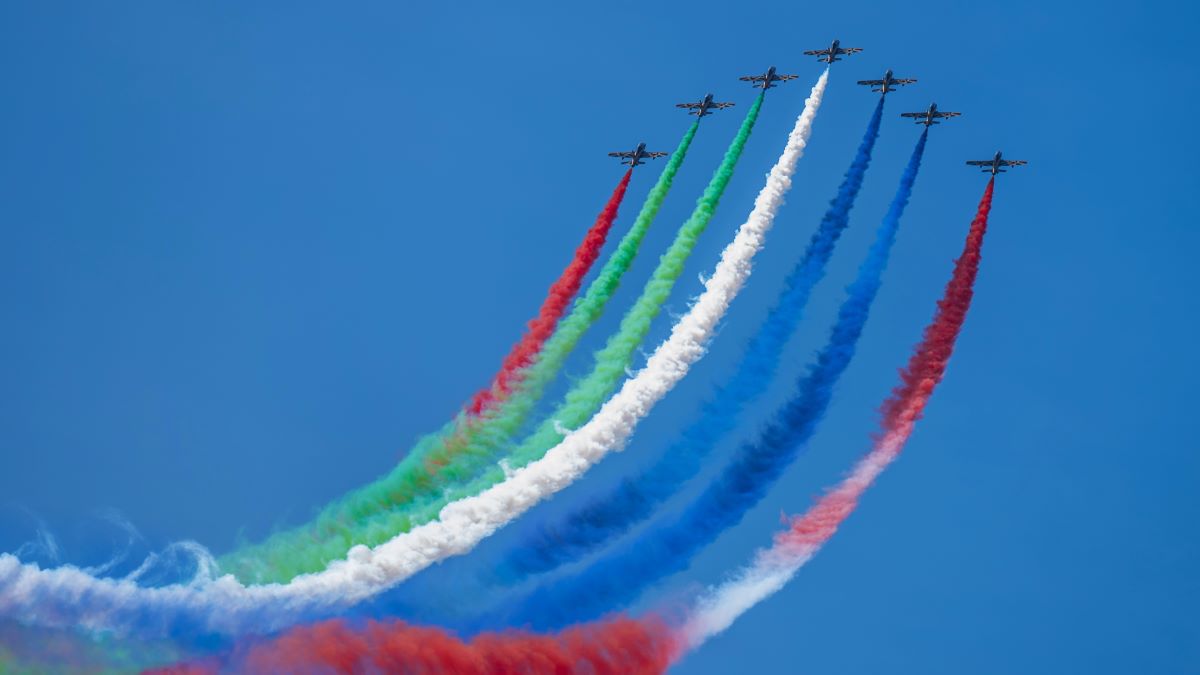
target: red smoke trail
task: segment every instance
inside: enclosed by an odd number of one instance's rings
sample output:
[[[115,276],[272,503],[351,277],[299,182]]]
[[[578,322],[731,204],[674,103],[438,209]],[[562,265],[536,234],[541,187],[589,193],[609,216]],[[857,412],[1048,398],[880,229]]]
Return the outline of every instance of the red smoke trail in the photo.
[[[807,513],[792,520],[788,529],[776,535],[774,548],[804,555],[810,554],[831,537],[856,506],[860,496],[886,466],[898,456],[937,385],[942,379],[971,302],[992,200],[994,179],[987,185],[970,228],[962,254],[956,262],[953,275],[945,290],[932,323],[927,326],[921,343],[916,347],[907,367],[901,371],[901,382],[882,407],[882,432],[873,449],[838,487],[821,498]]]
[[[520,371],[530,363],[553,332],[558,322],[581,286],[583,280],[599,255],[617,215],[632,174],[631,167],[623,177],[577,250],[572,261],[552,286],[536,317],[528,323],[526,333],[512,348],[489,387],[481,390],[473,396],[466,409],[470,415],[477,416],[507,395],[514,380],[520,377]]]
[[[221,672],[222,667],[245,673],[367,673],[388,672],[484,675],[519,673],[530,675],[545,673],[564,674],[582,672],[600,675],[663,673],[679,650],[667,626],[655,618],[637,619],[619,617],[588,625],[575,627],[552,636],[518,632],[481,634],[467,643],[439,628],[412,626],[399,621],[371,622],[356,628],[339,619],[296,628],[271,641],[247,646],[223,665],[212,661],[174,666],[146,672],[177,675]]]
[[[894,389],[891,396],[882,407],[883,419],[881,428],[888,430],[908,411],[919,418],[929,396],[921,396],[926,388],[932,388],[941,380],[970,305],[981,256],[981,251],[992,201],[994,182],[993,178],[987,185],[968,233],[963,252],[956,262],[953,274],[938,305],[934,320],[927,326],[921,343],[916,347],[908,365],[900,374],[901,384]]]

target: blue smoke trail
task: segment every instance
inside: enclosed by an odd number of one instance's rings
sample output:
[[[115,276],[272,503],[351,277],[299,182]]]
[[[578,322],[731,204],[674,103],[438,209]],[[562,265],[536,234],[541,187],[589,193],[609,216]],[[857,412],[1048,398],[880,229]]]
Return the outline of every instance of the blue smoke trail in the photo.
[[[530,625],[539,631],[593,618],[613,607],[629,603],[654,581],[687,568],[694,554],[728,528],[738,523],[746,511],[758,503],[780,474],[805,447],[829,405],[834,386],[850,362],[881,281],[904,207],[908,203],[926,143],[927,131],[920,137],[901,179],[899,188],[838,314],[828,343],[798,382],[795,394],[776,414],[757,440],[741,447],[731,464],[672,524],[651,528],[577,575],[541,585],[507,613],[507,625]]]
[[[853,161],[799,264],[792,270],[772,311],[748,344],[735,375],[704,404],[697,419],[650,469],[621,483],[617,489],[578,508],[554,524],[544,524],[528,533],[492,570],[494,583],[509,585],[580,558],[640,522],[698,472],[709,450],[735,427],[745,407],[765,391],[778,367],[785,345],[801,319],[813,288],[823,277],[834,247],[848,223],[849,215],[862,184],[880,128],[884,97],[880,97]]]

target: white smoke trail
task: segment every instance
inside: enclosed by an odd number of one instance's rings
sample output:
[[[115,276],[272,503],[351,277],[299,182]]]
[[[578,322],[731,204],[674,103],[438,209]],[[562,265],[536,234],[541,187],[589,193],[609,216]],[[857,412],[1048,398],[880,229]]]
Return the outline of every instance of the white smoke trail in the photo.
[[[725,250],[705,289],[648,360],[644,368],[626,382],[587,424],[569,435],[542,458],[512,472],[506,480],[477,495],[451,503],[442,510],[438,520],[414,528],[373,549],[359,545],[321,572],[300,576],[287,583],[244,587],[231,576],[191,584],[147,589],[129,581],[95,579],[72,567],[43,570],[0,554],[0,616],[20,616],[25,622],[126,631],[156,631],[181,616],[205,631],[228,633],[271,630],[318,613],[344,608],[388,588],[436,562],[471,550],[476,544],[541,501],[572,483],[609,452],[622,449],[637,425],[705,352],[706,346],[722,317],[751,274],[753,257],[759,251],[790,186],[795,167],[805,149],[827,83],[828,69],[815,83],[780,158],[768,174],[750,215]]]
[[[61,551],[56,538],[46,522],[35,513],[24,507],[16,507],[19,511],[33,523],[35,533],[34,538],[19,545],[13,553],[16,557],[26,559],[39,559],[50,564],[58,564],[61,559]]]
[[[99,565],[82,568],[84,571],[93,576],[100,576],[105,575],[126,561],[132,552],[135,545],[144,540],[141,534],[131,522],[114,509],[100,511],[99,518],[119,529],[125,536],[125,543],[105,562]]]
[[[56,563],[61,559],[60,548],[54,535],[43,523],[39,522],[34,539],[21,544],[14,553],[17,558],[34,557],[40,557],[52,563]]]

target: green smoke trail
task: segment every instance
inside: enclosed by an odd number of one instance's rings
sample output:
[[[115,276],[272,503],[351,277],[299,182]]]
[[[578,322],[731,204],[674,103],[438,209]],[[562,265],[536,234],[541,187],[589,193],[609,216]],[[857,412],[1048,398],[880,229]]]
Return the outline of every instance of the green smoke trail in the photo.
[[[738,132],[688,220],[683,225],[632,308],[625,315],[618,330],[596,354],[592,373],[572,387],[556,410],[540,424],[536,430],[504,457],[507,468],[516,469],[540,458],[564,437],[562,430],[575,428],[586,422],[615,390],[626,374],[634,352],[648,333],[653,319],[659,314],[699,237],[706,228],[732,175],[759,113],[763,100],[761,93],[746,116]],[[418,524],[431,521],[448,502],[483,491],[505,479],[505,468],[494,462],[498,452],[492,450],[470,456],[471,462],[461,461],[456,471],[461,475],[470,472],[479,474],[464,484],[458,484],[407,509],[392,511],[367,523],[364,539],[374,545]],[[495,443],[502,439],[483,439]]]
[[[355,544],[375,545],[412,526],[402,515],[394,531],[367,524],[374,516],[405,507],[417,499],[433,497],[455,482],[472,478],[480,462],[495,461],[492,452],[518,431],[587,329],[600,317],[628,268],[632,265],[642,242],[667,195],[698,130],[699,119],[690,126],[653,186],[634,222],[590,285],[542,348],[534,362],[524,370],[507,398],[477,418],[460,414],[440,430],[424,436],[398,465],[382,478],[352,492],[324,508],[310,523],[273,535],[260,544],[243,547],[220,558],[221,568],[245,583],[286,582],[300,574],[319,571],[331,561],[343,557]]]

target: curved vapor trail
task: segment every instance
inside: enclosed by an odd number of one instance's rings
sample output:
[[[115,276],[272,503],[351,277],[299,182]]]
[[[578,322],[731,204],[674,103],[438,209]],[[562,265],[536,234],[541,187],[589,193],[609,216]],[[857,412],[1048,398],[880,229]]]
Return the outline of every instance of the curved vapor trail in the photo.
[[[855,155],[836,194],[801,258],[785,280],[783,291],[749,343],[733,375],[703,405],[695,420],[651,467],[636,476],[625,479],[616,489],[594,498],[563,517],[534,529],[512,545],[504,558],[490,568],[491,581],[513,585],[530,576],[546,572],[584,556],[651,515],[654,508],[668,498],[699,471],[710,449],[736,426],[745,407],[766,390],[779,366],[786,344],[801,319],[811,293],[823,276],[836,244],[848,224],[850,212],[863,181],[880,128],[884,98],[880,96]]]
[[[35,565],[24,565],[8,554],[0,555],[0,616],[20,616],[27,624],[66,625],[131,632],[236,634],[269,631],[316,615],[346,608],[394,585],[434,563],[465,552],[539,502],[572,483],[609,452],[621,448],[639,423],[702,355],[721,318],[751,274],[754,256],[760,249],[790,186],[796,163],[803,154],[828,78],[828,69],[818,79],[777,163],[771,170],[747,221],[739,228],[701,294],[646,363],[592,419],[536,461],[514,471],[509,478],[479,494],[454,502],[442,510],[439,520],[422,525],[375,548],[355,546],[345,560],[336,561],[320,573],[302,575],[285,584],[243,585],[231,576],[185,585],[146,589],[131,582],[91,577],[72,567],[43,570]]]
[[[901,373],[901,382],[882,407],[881,432],[870,451],[857,464],[851,473],[822,497],[802,516],[792,518],[785,530],[776,533],[772,547],[757,552],[753,562],[699,600],[680,632],[682,641],[692,649],[727,628],[742,614],[783,587],[801,567],[817,553],[855,509],[862,495],[901,452],[935,389],[942,379],[971,304],[974,282],[977,277],[993,194],[994,177],[987,185],[970,228],[963,251],[958,259],[932,322],[928,325],[907,366]]]
[[[300,574],[318,572],[331,561],[344,557],[352,545],[376,546],[397,533],[370,527],[365,523],[374,515],[401,507],[421,496],[437,492],[450,482],[464,478],[455,464],[456,456],[471,452],[478,436],[508,437],[520,427],[586,331],[600,317],[635,258],[682,165],[700,124],[697,120],[688,129],[647,196],[635,220],[595,278],[539,351],[536,359],[519,373],[507,398],[476,417],[461,415],[436,432],[426,435],[386,476],[355,490],[324,508],[312,522],[275,534],[260,544],[243,547],[221,558],[222,569],[230,571],[245,583],[285,583]]]
[[[512,625],[530,625],[536,629],[551,628],[595,617],[610,609],[634,601],[648,586],[669,575],[686,569],[696,554],[726,530],[740,522],[745,513],[758,504],[782,474],[805,448],[826,412],[838,382],[852,360],[882,280],[898,230],[903,211],[910,198],[926,145],[927,131],[921,135],[902,174],[897,191],[837,315],[826,344],[796,384],[795,391],[756,438],[739,449],[730,462],[680,514],[668,522],[647,529],[576,574],[542,584],[515,606],[500,612]]]
[[[542,635],[516,631],[476,636],[467,642],[436,628],[409,625],[401,621],[371,621],[360,625],[334,620],[293,628],[277,638],[242,645],[229,654],[147,671],[149,675],[202,675],[232,672],[255,674],[328,672],[345,673],[454,673],[458,675],[499,675],[511,673],[568,673],[585,672],[594,675],[647,675],[664,672],[680,650],[668,625],[652,617],[634,619],[615,617],[589,626],[575,627],[554,635]]]
[[[449,486],[443,493],[411,508],[380,517],[372,525],[379,531],[394,533],[416,524],[435,519],[442,508],[452,501],[478,493],[504,480],[512,470],[534,461],[562,440],[569,430],[587,421],[603,404],[627,375],[635,354],[667,300],[700,236],[707,228],[730,181],[757,119],[765,96],[759,95],[747,113],[734,138],[689,217],[656,267],[640,295],[623,317],[618,329],[594,355],[594,365],[589,374],[574,384],[554,411],[525,439],[514,445],[506,438],[493,438],[491,443],[481,443],[474,456],[466,455],[461,459],[461,468],[477,474],[461,484]],[[497,462],[502,456],[503,464]]]
[[[764,101],[760,95],[748,112],[723,159],[687,221],[681,227],[632,308],[625,314],[618,330],[595,356],[596,365],[591,374],[573,387],[551,420],[540,426],[536,433],[505,456],[512,446],[509,438],[523,423],[537,400],[527,395],[517,396],[469,427],[465,433],[448,436],[428,454],[422,446],[405,463],[422,460],[438,480],[428,480],[422,490],[410,491],[397,500],[395,493],[371,509],[358,508],[354,512],[351,526],[340,528],[341,536],[326,540],[321,547],[291,545],[271,553],[276,566],[315,572],[356,545],[377,545],[420,524],[436,519],[441,508],[455,499],[477,493],[504,479],[512,466],[524,466],[561,440],[560,424],[578,425],[587,420],[611,393],[623,377],[635,351],[644,339],[701,235],[705,231],[746,144]],[[660,198],[647,201],[655,206],[642,212],[650,219],[657,211]],[[556,353],[549,343],[535,366],[547,363],[546,355]],[[642,230],[650,222],[639,217]],[[533,380],[523,373],[521,380]],[[503,466],[496,463],[503,457]]]
[[[396,622],[371,623],[357,628],[339,621],[294,628],[278,638],[257,645],[222,662],[162,669],[161,673],[210,673],[236,659],[242,672],[265,672],[321,666],[345,672],[414,665],[447,672],[495,673],[554,666],[565,672],[584,662],[598,672],[661,672],[683,654],[729,626],[742,613],[783,586],[807,560],[811,558],[852,512],[862,494],[899,454],[944,373],[972,300],[994,183],[989,181],[964,247],[932,321],[901,375],[901,382],[883,406],[883,433],[850,475],[776,536],[774,546],[757,554],[753,564],[698,601],[679,627],[669,630],[654,615],[633,621],[622,617],[583,625],[552,637],[518,633],[479,635],[469,644],[450,638],[439,630],[409,626]],[[563,637],[574,632],[574,639]]]

